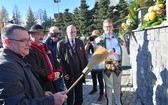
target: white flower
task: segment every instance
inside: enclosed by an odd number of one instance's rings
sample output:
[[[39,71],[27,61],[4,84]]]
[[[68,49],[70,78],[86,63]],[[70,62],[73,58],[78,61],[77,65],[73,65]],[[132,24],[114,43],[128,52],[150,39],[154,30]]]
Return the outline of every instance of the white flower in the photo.
[[[127,25],[131,25],[131,24],[133,21],[131,19],[127,19],[126,22]]]
[[[150,12],[155,11],[155,7],[154,6],[150,6],[148,10],[148,12]]]
[[[155,4],[153,7],[154,12],[155,11],[157,10],[157,6]]]

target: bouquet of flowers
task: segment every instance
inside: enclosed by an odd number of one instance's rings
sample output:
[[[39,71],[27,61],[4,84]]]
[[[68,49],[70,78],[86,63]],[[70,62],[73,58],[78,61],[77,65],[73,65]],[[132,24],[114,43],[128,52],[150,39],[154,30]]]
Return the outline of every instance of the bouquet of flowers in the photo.
[[[119,33],[125,36],[126,37],[131,34],[132,30],[137,28],[138,24],[138,20],[137,13],[138,5],[136,4],[132,5],[134,4],[130,4],[128,7],[128,14],[124,22],[123,21],[119,28]]]
[[[143,21],[143,25],[142,23],[141,29],[144,29],[148,27],[152,27],[160,24],[165,20],[165,10],[166,12],[165,7],[165,0],[157,0],[154,6],[150,6],[148,9],[148,11],[144,16]]]

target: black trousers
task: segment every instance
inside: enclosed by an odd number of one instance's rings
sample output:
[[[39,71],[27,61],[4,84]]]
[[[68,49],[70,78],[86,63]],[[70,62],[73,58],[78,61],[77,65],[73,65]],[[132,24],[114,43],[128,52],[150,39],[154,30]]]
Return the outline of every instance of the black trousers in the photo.
[[[93,84],[93,90],[97,90],[97,80],[98,78],[100,92],[100,95],[103,95],[104,93],[104,85],[103,78],[102,71],[91,71],[91,73]]]
[[[68,96],[67,101],[67,105],[82,105],[83,101],[83,86],[82,82],[78,82],[74,88],[67,94]],[[72,85],[72,83],[68,83],[68,81],[65,81],[65,83],[68,89],[71,85]]]

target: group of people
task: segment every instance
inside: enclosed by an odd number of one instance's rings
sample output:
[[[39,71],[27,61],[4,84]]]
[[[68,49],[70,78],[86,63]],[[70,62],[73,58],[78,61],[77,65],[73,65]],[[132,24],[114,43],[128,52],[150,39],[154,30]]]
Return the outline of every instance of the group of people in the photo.
[[[98,30],[93,31],[92,35],[89,39],[88,43],[84,45],[83,41],[78,38],[76,34],[77,30],[75,26],[71,25],[67,26],[65,38],[60,38],[59,28],[55,26],[51,27],[48,34],[44,40],[44,30],[42,26],[37,24],[33,25],[28,32],[24,27],[19,25],[13,24],[8,25],[3,28],[1,32],[1,36],[3,47],[0,51],[0,104],[9,105],[63,105],[66,99],[68,105],[83,105],[83,83],[85,83],[85,78],[83,77],[75,86],[71,91],[67,93],[66,89],[70,88],[73,84],[82,74],[82,70],[86,67],[89,60],[87,54],[94,52],[98,45],[105,47],[108,51],[109,55],[105,61],[105,63],[99,65],[91,71],[93,82],[93,90],[90,91],[89,94],[94,94],[97,90],[97,80],[96,75],[98,75],[100,94],[98,101],[102,101],[104,94],[104,88],[103,77],[105,84],[105,92],[107,96],[107,105],[112,105],[112,90],[114,87],[115,105],[121,105],[121,75],[122,71],[121,67],[121,58],[122,56],[120,44],[117,37],[118,37],[113,31],[113,27],[111,19],[105,19],[103,23],[103,28],[104,32],[101,36]],[[115,64],[115,68],[111,66]]]

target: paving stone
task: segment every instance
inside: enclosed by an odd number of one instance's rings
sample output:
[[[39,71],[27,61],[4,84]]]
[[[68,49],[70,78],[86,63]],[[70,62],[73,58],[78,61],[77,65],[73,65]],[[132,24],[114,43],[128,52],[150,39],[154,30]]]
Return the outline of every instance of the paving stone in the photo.
[[[124,71],[123,72],[122,79],[122,83],[121,81],[123,95],[122,98],[123,105],[142,105],[140,98],[138,98],[135,90],[133,89],[132,85],[128,85],[128,84],[132,84],[130,80],[130,70],[126,70]],[[86,78],[86,82],[87,83],[83,84],[83,105],[107,105],[107,101],[105,97],[105,95],[102,101],[97,101],[97,99],[99,96],[99,92],[94,93],[96,94],[90,95],[89,94],[89,93],[92,89],[92,82],[91,75],[90,73],[84,78]],[[113,97],[113,101],[114,103],[114,99]],[[66,103],[64,104],[66,105]]]

